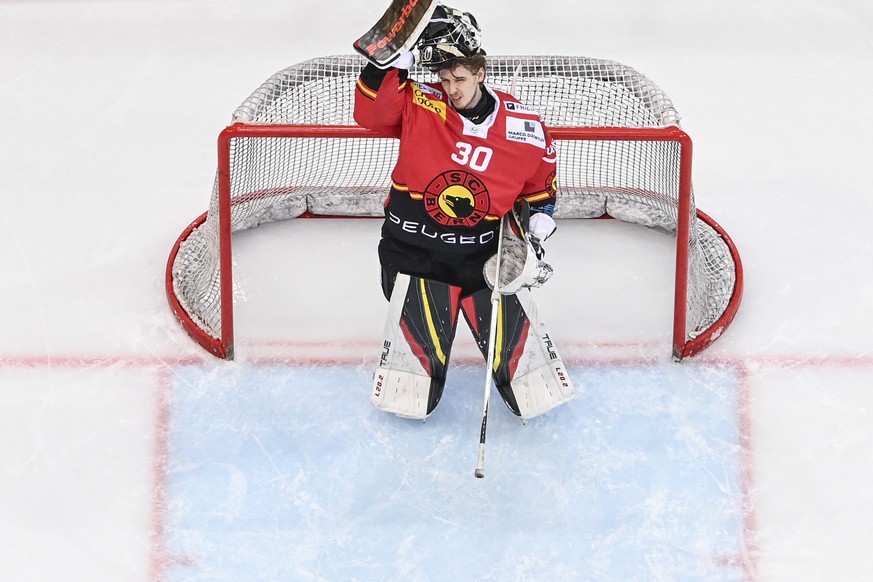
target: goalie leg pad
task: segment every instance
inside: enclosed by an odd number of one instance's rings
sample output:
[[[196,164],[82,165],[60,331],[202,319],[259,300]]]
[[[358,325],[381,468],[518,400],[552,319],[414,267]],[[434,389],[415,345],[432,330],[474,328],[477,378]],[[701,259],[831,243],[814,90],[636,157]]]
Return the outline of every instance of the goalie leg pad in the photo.
[[[547,330],[540,320],[529,290],[524,289],[513,295],[502,296],[499,310],[493,376],[499,393],[510,410],[524,420],[541,415],[570,400],[575,396],[575,391],[561,359]],[[490,291],[481,291],[462,300],[464,315],[486,360],[490,319]]]
[[[501,296],[498,310],[497,335],[494,346],[495,352],[492,374],[499,393],[507,406],[514,414],[521,415],[515,395],[510,386],[511,380],[524,349],[530,323],[514,296]],[[491,312],[491,291],[485,289],[464,298],[461,303],[464,316],[480,349],[487,362]]]
[[[378,408],[404,417],[424,419],[433,412],[442,395],[459,311],[460,288],[421,278],[399,273],[396,278],[390,301],[383,342],[382,354],[375,374],[371,402]]]
[[[434,386],[438,380],[430,378],[425,375],[394,369],[386,369],[381,367],[376,369],[373,393],[371,399],[374,406],[383,411],[393,413],[400,417],[424,420],[429,414],[429,404],[433,393],[442,394],[442,385]]]

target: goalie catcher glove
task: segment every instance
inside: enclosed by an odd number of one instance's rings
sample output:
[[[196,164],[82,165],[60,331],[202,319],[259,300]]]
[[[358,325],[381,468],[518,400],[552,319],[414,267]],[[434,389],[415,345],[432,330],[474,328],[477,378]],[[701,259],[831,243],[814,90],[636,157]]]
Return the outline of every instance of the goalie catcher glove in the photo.
[[[506,295],[514,294],[521,289],[539,287],[553,275],[553,268],[539,258],[544,254],[540,245],[541,239],[536,238],[537,247],[532,241],[533,237],[529,230],[530,215],[528,202],[522,201],[503,217],[504,222],[499,283],[496,276],[497,254],[489,258],[484,265],[483,272],[487,285],[493,290],[496,286],[499,293]],[[554,233],[554,227],[547,228],[547,221],[538,228],[545,238]]]
[[[419,63],[435,72],[444,64],[456,58],[471,57],[481,51],[481,32],[474,15],[447,6],[439,5],[435,10],[427,26],[415,45],[420,53]]]

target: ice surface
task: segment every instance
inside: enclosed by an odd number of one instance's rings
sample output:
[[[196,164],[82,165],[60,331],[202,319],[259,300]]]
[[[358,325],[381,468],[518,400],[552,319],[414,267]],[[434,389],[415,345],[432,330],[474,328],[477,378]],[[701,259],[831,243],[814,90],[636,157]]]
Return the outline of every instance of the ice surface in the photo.
[[[521,425],[502,405],[492,408],[485,480],[473,479],[481,402],[481,367],[463,366],[452,369],[443,403],[426,423],[397,418],[367,407],[371,368],[261,366],[227,367],[216,375],[213,367],[185,367],[173,381],[173,414],[167,482],[167,549],[190,565],[168,569],[168,580],[312,579],[335,580],[418,579],[570,580],[591,578],[609,580],[743,580],[744,570],[742,453],[739,443],[737,375],[730,368],[694,365],[684,366],[572,367],[569,371],[586,394],[552,414]]]

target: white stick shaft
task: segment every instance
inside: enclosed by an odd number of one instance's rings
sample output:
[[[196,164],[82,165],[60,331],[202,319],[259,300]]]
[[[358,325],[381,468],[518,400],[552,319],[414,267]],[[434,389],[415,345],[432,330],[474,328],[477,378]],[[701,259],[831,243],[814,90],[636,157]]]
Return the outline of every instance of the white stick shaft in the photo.
[[[491,310],[487,351],[483,411],[477,460],[477,465],[474,473],[477,478],[484,478],[484,462],[488,412],[490,400],[493,367],[495,358],[497,325],[499,315],[500,297],[499,289],[500,285],[500,274],[505,218],[500,223],[497,255],[495,267],[495,277],[494,288],[491,294]]]

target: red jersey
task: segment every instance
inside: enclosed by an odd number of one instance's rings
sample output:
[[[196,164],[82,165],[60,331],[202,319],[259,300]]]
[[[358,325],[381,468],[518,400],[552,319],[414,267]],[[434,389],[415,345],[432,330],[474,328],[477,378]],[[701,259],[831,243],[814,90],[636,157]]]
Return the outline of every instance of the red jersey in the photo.
[[[556,148],[538,113],[508,94],[483,86],[495,100],[494,110],[485,120],[475,124],[457,112],[448,102],[446,95],[438,83],[419,83],[406,79],[406,72],[391,68],[386,72],[365,69],[357,83],[354,114],[357,124],[400,139],[399,157],[392,173],[392,187],[385,205],[385,232],[390,236],[412,245],[449,252],[471,254],[495,247],[500,219],[521,196],[535,206],[554,204],[556,193]]]

